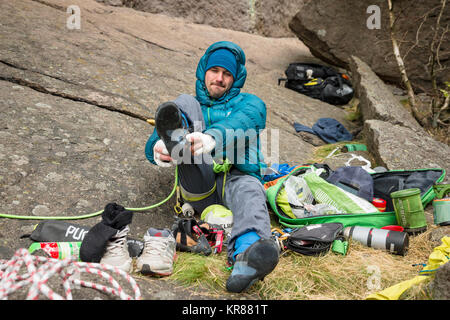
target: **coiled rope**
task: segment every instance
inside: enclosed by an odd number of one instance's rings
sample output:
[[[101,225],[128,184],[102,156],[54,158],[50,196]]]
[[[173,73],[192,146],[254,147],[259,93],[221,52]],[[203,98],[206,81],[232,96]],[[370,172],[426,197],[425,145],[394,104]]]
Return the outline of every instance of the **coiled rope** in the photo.
[[[72,258],[60,260],[52,258],[31,255],[26,249],[22,248],[16,251],[13,257],[9,260],[0,260],[0,300],[7,300],[9,295],[26,286],[30,286],[26,299],[29,300],[37,300],[42,295],[51,300],[72,300],[72,290],[71,285],[82,286],[92,288],[101,291],[106,294],[118,296],[121,300],[141,300],[141,295],[140,290],[134,279],[127,273],[115,267],[104,264],[94,263],[79,262]],[[65,297],[61,296],[50,288],[47,284],[48,280],[54,275],[58,275],[63,281],[63,286],[65,293]],[[78,279],[77,276],[83,272],[95,275],[107,281],[112,287],[108,287],[104,285]],[[119,284],[107,271],[110,271],[123,277],[131,287],[134,293],[134,297],[127,294]],[[19,274],[24,265],[27,272]]]

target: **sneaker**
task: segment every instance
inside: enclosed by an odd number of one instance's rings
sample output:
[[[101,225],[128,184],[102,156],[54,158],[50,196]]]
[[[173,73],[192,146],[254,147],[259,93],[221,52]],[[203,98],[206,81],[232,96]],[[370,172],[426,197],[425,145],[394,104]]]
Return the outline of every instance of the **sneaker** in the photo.
[[[169,229],[161,229],[150,228],[144,236],[145,245],[142,253],[137,260],[137,267],[140,272],[145,275],[159,275],[166,276],[171,274],[173,270],[173,263],[176,253],[176,242],[174,237]]]
[[[254,243],[243,252],[237,255],[232,272],[226,283],[226,287],[229,292],[239,293],[245,291],[258,280],[263,280],[266,275],[273,271],[279,260],[279,251],[277,245],[273,239],[260,239]]]
[[[105,253],[99,263],[107,264],[118,268],[128,273],[131,271],[132,259],[129,254],[127,242],[126,238],[129,231],[128,225],[117,232],[117,234],[109,240],[107,244]]]

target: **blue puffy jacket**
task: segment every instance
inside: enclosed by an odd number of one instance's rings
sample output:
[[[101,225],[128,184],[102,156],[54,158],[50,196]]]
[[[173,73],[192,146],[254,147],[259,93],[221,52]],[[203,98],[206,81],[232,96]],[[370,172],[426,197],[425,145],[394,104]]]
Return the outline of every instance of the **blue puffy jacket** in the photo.
[[[205,133],[214,137],[216,141],[216,149],[215,158],[228,158],[236,168],[243,172],[254,176],[261,180],[261,169],[266,167],[260,148],[259,132],[265,128],[266,118],[266,105],[261,99],[252,94],[240,92],[245,82],[247,74],[245,66],[245,54],[239,46],[231,42],[221,41],[215,43],[209,47],[198,63],[196,74],[196,99],[200,102],[206,126]],[[217,100],[210,97],[204,82],[207,62],[210,55],[214,50],[225,48],[233,52],[238,62],[237,75],[230,90]],[[146,143],[145,153],[149,161],[155,164],[153,156],[153,146],[159,138],[155,130]],[[227,154],[226,150],[233,150],[232,154]]]

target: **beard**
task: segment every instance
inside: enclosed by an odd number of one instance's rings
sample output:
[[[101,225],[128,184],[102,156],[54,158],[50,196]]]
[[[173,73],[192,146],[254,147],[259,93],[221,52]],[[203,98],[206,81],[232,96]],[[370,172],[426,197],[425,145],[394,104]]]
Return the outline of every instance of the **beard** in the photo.
[[[226,86],[220,83],[211,83],[208,89],[208,91],[211,97],[217,99],[224,95],[227,90]]]

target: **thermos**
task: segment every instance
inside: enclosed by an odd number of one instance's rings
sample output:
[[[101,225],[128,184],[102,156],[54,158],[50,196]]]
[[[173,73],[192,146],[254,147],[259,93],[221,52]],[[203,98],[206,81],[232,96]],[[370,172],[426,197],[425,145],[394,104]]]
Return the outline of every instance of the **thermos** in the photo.
[[[344,228],[344,237],[347,239],[351,238],[369,247],[377,249],[385,250],[391,253],[404,256],[408,250],[409,242],[409,238],[408,233],[383,229],[372,228],[366,227],[355,226],[351,227]]]

